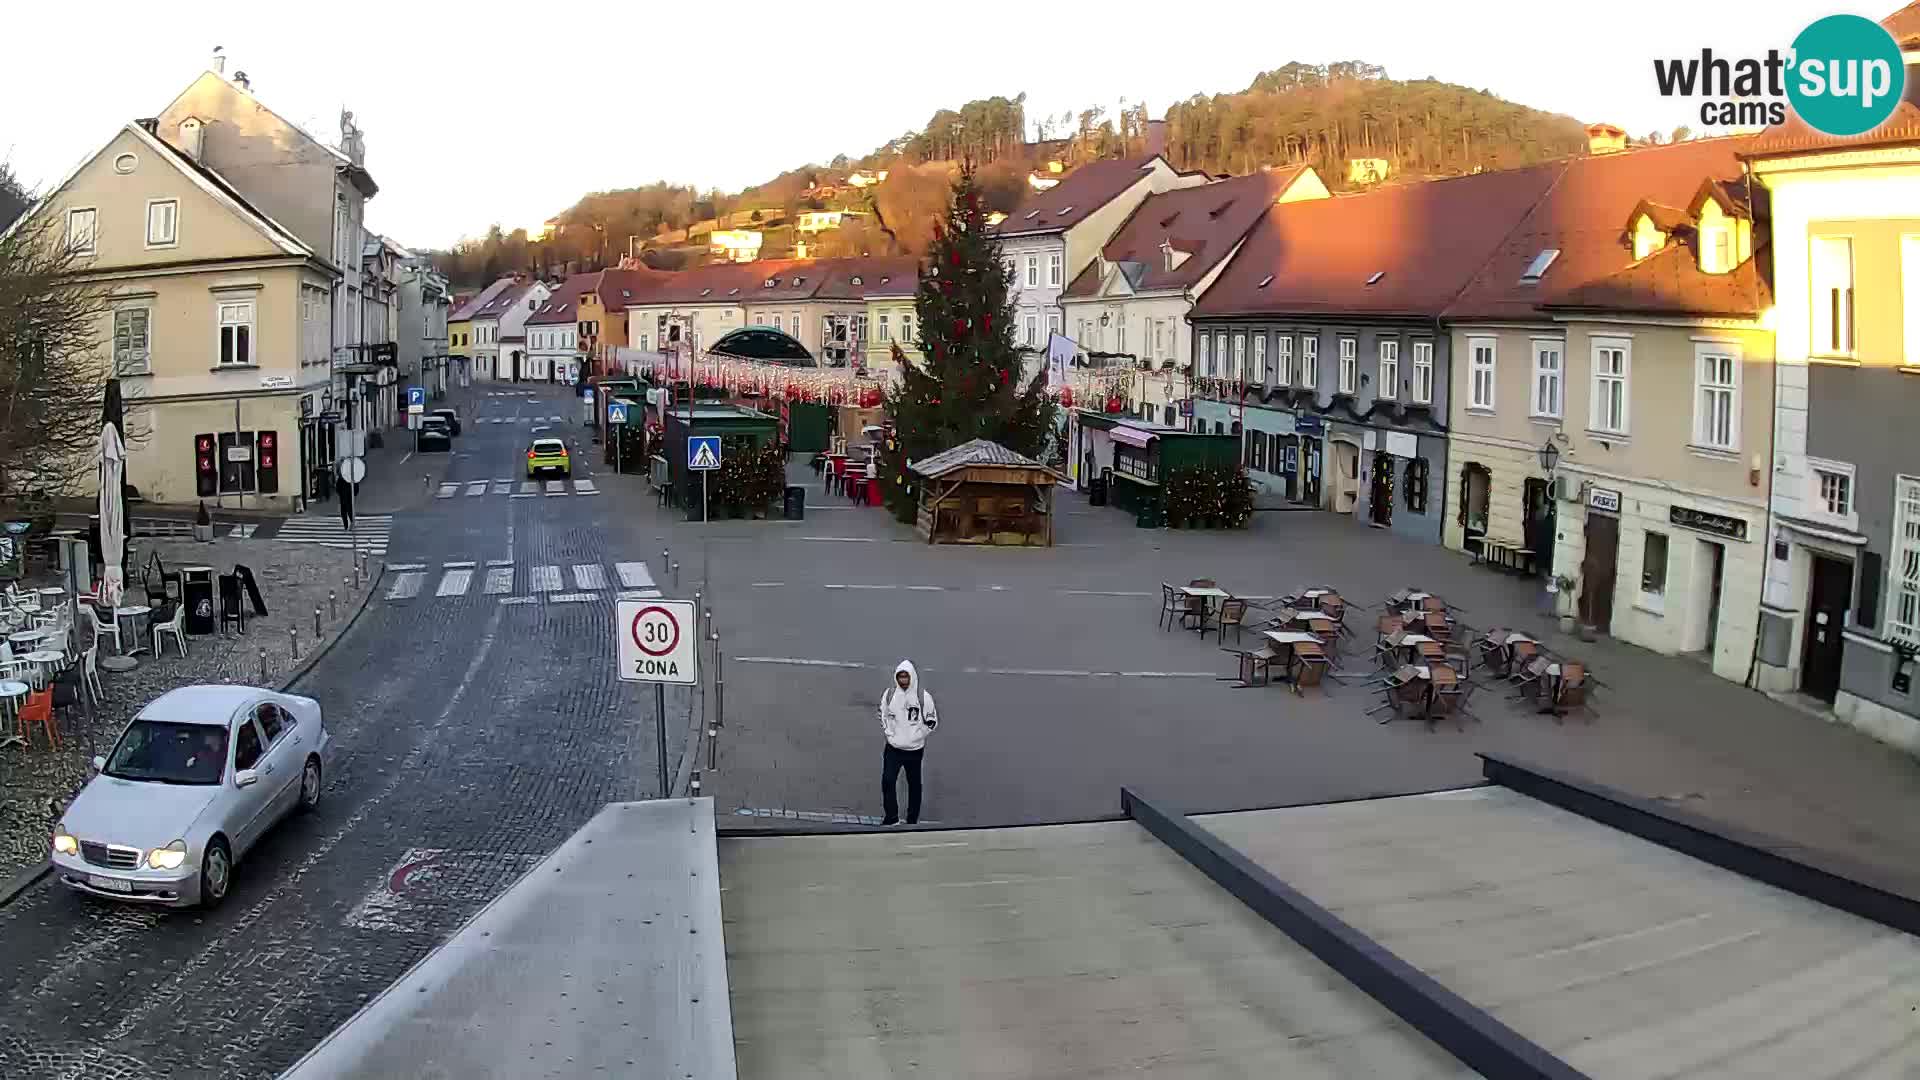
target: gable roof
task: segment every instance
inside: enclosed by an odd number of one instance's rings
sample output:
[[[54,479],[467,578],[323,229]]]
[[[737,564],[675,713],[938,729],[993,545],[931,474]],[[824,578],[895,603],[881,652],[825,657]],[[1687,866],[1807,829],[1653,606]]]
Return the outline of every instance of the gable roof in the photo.
[[[1134,291],[1181,290],[1198,282],[1234,248],[1262,216],[1309,167],[1304,165],[1261,172],[1208,184],[1150,195],[1139,205],[1102,250],[1104,259],[1118,265]],[[1102,285],[1099,261],[1094,261],[1069,284],[1066,296],[1097,296]],[[1189,255],[1177,268],[1168,269],[1162,243]]]
[[[470,321],[483,305],[490,303],[502,292],[514,285],[518,279],[514,276],[509,275],[496,280],[481,291],[468,297],[466,301],[449,315],[449,322],[459,322]]]
[[[1270,208],[1226,267],[1193,307],[1195,317],[1274,313],[1351,313],[1359,315],[1438,316],[1560,174],[1563,165],[1557,163],[1381,188],[1364,194],[1283,204]]]
[[[914,473],[931,478],[936,478],[961,468],[982,465],[1017,466],[1035,468],[1042,468],[1041,462],[985,439],[974,439],[914,463],[910,467]]]
[[[1880,25],[1887,30],[1903,50],[1920,46],[1920,3],[1910,3],[1880,20]]]
[[[1690,241],[1672,242],[1639,261],[1608,274],[1567,287],[1538,301],[1544,308],[1712,317],[1754,318],[1772,304],[1770,288],[1757,267],[1770,256],[1765,248],[1756,248],[1754,255],[1726,274],[1711,274],[1699,270],[1696,250]]]
[[[504,316],[538,284],[533,278],[510,280],[508,287],[496,293],[484,302],[477,305],[470,318],[475,320],[484,319],[498,319]]]
[[[339,168],[346,172],[366,198],[371,198],[378,192],[378,186],[364,166],[354,163],[351,157],[338,148],[313,135],[304,128],[271,108],[245,88],[222,74],[209,70],[204,70],[162,110],[162,115],[190,94],[196,86],[210,80],[281,123],[327,153],[336,160]]]
[[[610,312],[624,312],[629,305],[643,303],[650,291],[672,278],[673,272],[644,267],[634,268],[608,268],[600,273],[598,285],[594,288],[603,309]]]
[[[577,273],[569,276],[551,294],[535,313],[527,319],[527,325],[561,325],[576,322],[578,317],[578,304],[581,293],[598,288],[603,272]]]
[[[1888,119],[1874,129],[1853,136],[1833,136],[1815,130],[1796,114],[1790,112],[1785,123],[1769,127],[1754,137],[1743,154],[1749,158],[1776,157],[1825,151],[1916,144],[1920,144],[1920,109],[1910,102],[1901,101]]]
[[[814,299],[858,301],[882,297],[912,297],[917,293],[919,260],[912,256],[861,256],[818,261],[821,282]]]
[[[1692,207],[1697,196],[1710,195],[1745,205],[1744,192],[1736,196],[1711,182],[1742,177],[1738,155],[1747,137],[1736,136],[1630,149],[1613,153],[1572,158],[1558,164],[1556,182],[1509,231],[1443,313],[1452,319],[1497,318],[1539,319],[1540,297],[1622,271],[1635,260],[1626,232],[1637,210],[1657,206],[1655,221],[1667,232],[1681,223],[1665,212],[1677,207]],[[1543,252],[1557,251],[1538,280],[1524,283],[1522,276]]]
[[[1155,161],[1166,164],[1158,155],[1090,162],[1077,168],[1051,189],[1030,195],[993,230],[1001,237],[1059,232],[1070,228],[1144,178]]]

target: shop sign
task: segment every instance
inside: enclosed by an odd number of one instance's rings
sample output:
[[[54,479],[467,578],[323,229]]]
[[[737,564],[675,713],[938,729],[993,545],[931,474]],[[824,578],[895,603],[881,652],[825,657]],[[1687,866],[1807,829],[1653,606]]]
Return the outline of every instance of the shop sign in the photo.
[[[1594,487],[1589,489],[1588,496],[1588,506],[1592,509],[1615,514],[1620,513],[1621,503],[1621,493],[1617,490]]]
[[[1743,542],[1748,541],[1748,522],[1743,519],[1683,506],[1675,505],[1670,508],[1670,522],[1676,526]]]
[[[1296,432],[1303,434],[1323,434],[1325,430],[1325,420],[1320,414],[1297,414],[1294,423]]]

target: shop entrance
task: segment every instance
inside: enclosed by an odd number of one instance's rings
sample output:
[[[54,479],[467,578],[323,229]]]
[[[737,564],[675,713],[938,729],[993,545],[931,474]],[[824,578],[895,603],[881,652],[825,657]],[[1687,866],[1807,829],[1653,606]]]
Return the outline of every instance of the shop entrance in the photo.
[[[1586,623],[1602,633],[1609,633],[1617,572],[1619,522],[1617,518],[1589,510],[1585,527],[1585,556],[1582,562],[1579,609]]]
[[[1815,554],[1810,563],[1810,584],[1801,668],[1801,689],[1809,695],[1830,704],[1835,701],[1840,680],[1843,645],[1841,632],[1852,591],[1852,567],[1848,562]]]

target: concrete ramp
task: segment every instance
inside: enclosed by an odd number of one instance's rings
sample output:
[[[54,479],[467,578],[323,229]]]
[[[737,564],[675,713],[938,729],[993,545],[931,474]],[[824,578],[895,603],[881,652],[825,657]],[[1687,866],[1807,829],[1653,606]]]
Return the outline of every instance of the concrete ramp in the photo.
[[[616,1076],[726,1080],[735,1076],[711,799],[611,804],[446,942],[284,1074],[300,1080],[340,1077],[501,1078]]]

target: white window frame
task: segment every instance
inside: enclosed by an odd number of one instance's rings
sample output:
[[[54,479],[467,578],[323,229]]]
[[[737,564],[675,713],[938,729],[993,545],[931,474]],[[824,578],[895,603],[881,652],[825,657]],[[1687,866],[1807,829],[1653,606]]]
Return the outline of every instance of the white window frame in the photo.
[[[113,309],[112,345],[115,373],[120,376],[151,375],[152,335],[152,310],[146,304],[129,304]],[[137,314],[141,326],[143,343],[136,349],[132,343],[132,324]],[[121,319],[127,318],[129,342],[124,351],[120,344]]]
[[[145,247],[150,250],[171,249],[178,246],[180,204],[178,198],[160,198],[146,200],[146,240]],[[162,207],[170,208],[169,234],[162,239],[155,239],[155,211]]]
[[[1590,344],[1590,368],[1591,376],[1589,430],[1597,434],[1625,436],[1630,433],[1632,342],[1630,338],[1594,337]],[[1611,400],[1609,391],[1616,383],[1619,388],[1619,416],[1615,418],[1602,415]],[[1616,373],[1606,369],[1601,358],[1607,352],[1619,352],[1621,369]]]
[[[221,299],[216,304],[216,368],[258,366],[257,309],[254,298],[243,299]],[[229,350],[224,346],[229,330],[233,331],[234,345],[231,352],[236,358],[240,355],[239,328],[246,328],[246,345],[244,358],[228,359]]]
[[[1416,341],[1412,343],[1413,352],[1412,356],[1413,370],[1412,400],[1419,404],[1431,404],[1433,399],[1434,371],[1433,365],[1434,343],[1430,341]]]
[[[1275,337],[1274,355],[1275,359],[1275,385],[1287,386],[1292,385],[1294,376],[1292,358],[1293,335],[1289,334],[1280,334]]]
[[[1721,453],[1738,453],[1741,443],[1741,393],[1743,353],[1738,345],[1720,342],[1696,342],[1693,369],[1693,445],[1698,448]],[[1724,443],[1711,440],[1708,428],[1711,416],[1704,406],[1710,393],[1727,397],[1727,438]],[[1730,371],[1730,382],[1709,383],[1703,379],[1708,362],[1726,360]]]
[[[1025,338],[1025,344],[1030,347],[1038,347],[1039,320],[1036,313],[1030,310],[1023,314],[1023,323]]]
[[[900,323],[900,340],[910,344],[917,340],[914,336],[914,313],[910,310],[901,312]]]
[[[1807,461],[1806,479],[1807,489],[1804,506],[1804,515],[1810,519],[1827,523],[1857,533],[1859,520],[1858,508],[1859,492],[1855,466],[1851,463],[1808,456]],[[1846,491],[1846,504],[1843,510],[1836,512],[1831,508],[1826,493],[1825,476],[1832,476],[1844,483]]]
[[[1234,332],[1232,342],[1232,377],[1235,382],[1246,382],[1246,358],[1247,344],[1245,332]]]
[[[1152,358],[1164,355],[1163,338],[1164,323],[1160,320],[1150,320],[1151,326],[1151,346],[1148,356]]]
[[[1047,327],[1050,335],[1061,332],[1063,326],[1063,314],[1057,310],[1048,310],[1047,315]]]
[[[1358,375],[1357,366],[1357,337],[1339,337],[1338,344],[1337,392],[1350,395],[1356,393]]]
[[[1210,347],[1210,335],[1203,330],[1198,336],[1198,357],[1200,374],[1204,377],[1215,377],[1214,362]]]
[[[1027,254],[1025,258],[1025,288],[1036,288],[1039,284],[1039,259],[1037,254]]]
[[[1531,343],[1532,371],[1529,393],[1529,414],[1532,418],[1560,420],[1564,412],[1566,359],[1564,341],[1559,339],[1533,339]],[[1543,358],[1550,354],[1553,358],[1553,365],[1549,367],[1543,364]]]
[[[1301,343],[1301,386],[1317,389],[1319,369],[1318,364],[1318,347],[1321,341],[1316,333],[1302,336]]]
[[[1254,335],[1252,341],[1252,381],[1263,384],[1267,381],[1267,335],[1264,331]]]
[[[1920,646],[1920,476],[1896,475],[1894,486],[1894,518],[1887,569],[1888,577],[1884,593],[1886,636]]]
[[[892,343],[892,332],[889,313],[883,311],[878,314],[877,329],[877,340],[881,343]]]
[[[1853,359],[1857,345],[1854,301],[1857,279],[1852,237],[1840,235],[1815,235],[1809,242],[1810,322],[1809,356]],[[1822,267],[1826,261],[1821,256],[1823,248],[1830,250],[1844,245],[1846,262],[1844,282],[1823,282]]]
[[[1048,270],[1048,287],[1059,287],[1062,283],[1064,253],[1049,253]]]
[[[1115,321],[1116,331],[1116,338],[1115,351],[1124,355],[1128,351],[1127,338],[1127,329],[1124,317]]]
[[[1903,305],[1903,327],[1904,335],[1902,365],[1908,367],[1920,367],[1920,234],[1902,234],[1901,239],[1901,262]]]
[[[1474,336],[1467,339],[1469,390],[1467,408],[1491,411],[1496,410],[1497,394],[1497,366],[1498,338],[1483,336]]]
[[[1376,397],[1390,400],[1397,398],[1399,379],[1399,350],[1400,342],[1396,339],[1382,339],[1377,342],[1379,367]]]
[[[1231,375],[1230,366],[1230,350],[1228,334],[1224,331],[1220,331],[1215,334],[1214,348],[1215,362],[1220,374],[1224,377]]]
[[[89,255],[97,253],[97,207],[71,207],[66,211],[65,224],[65,239],[69,249],[74,254]],[[76,227],[83,214],[85,223],[84,230]],[[85,242],[83,247],[75,240],[80,236],[84,236]]]
[[[1730,271],[1734,265],[1734,230],[1730,222],[1722,222],[1700,230],[1700,255],[1702,272],[1720,274]]]

